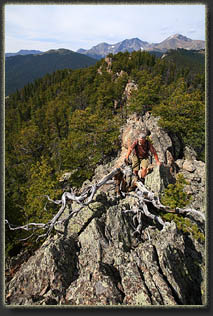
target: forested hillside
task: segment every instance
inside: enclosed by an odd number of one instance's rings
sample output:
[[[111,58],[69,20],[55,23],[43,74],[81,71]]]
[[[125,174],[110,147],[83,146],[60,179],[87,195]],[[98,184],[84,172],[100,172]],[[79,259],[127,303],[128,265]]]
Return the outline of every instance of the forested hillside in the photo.
[[[22,54],[15,56],[7,57],[5,61],[5,92],[6,96],[14,92],[19,89],[23,88],[26,84],[31,83],[36,79],[43,77],[44,75],[48,73],[50,74],[57,70],[66,68],[77,69],[90,66],[95,64],[96,60],[87,56],[82,55],[69,50],[63,49],[56,50],[50,50],[44,53],[23,55]]]
[[[166,58],[166,60],[174,62],[178,67],[185,67],[185,71],[192,72],[202,72],[204,71],[205,63],[205,50],[198,50],[200,51],[194,50],[190,50],[182,49],[178,48],[177,50],[169,50],[169,52],[164,55],[164,58]]]
[[[6,158],[6,212],[5,216],[11,223],[20,225],[29,222],[47,222],[54,214],[54,205],[46,205],[45,193],[53,199],[57,199],[62,192],[58,180],[65,171],[72,172],[71,186],[79,188],[86,179],[90,179],[97,165],[111,159],[116,156],[120,149],[120,128],[126,121],[128,115],[134,112],[143,113],[150,111],[155,115],[160,117],[160,122],[169,134],[181,139],[183,144],[192,146],[197,152],[199,159],[204,160],[205,142],[205,81],[204,70],[196,72],[168,60],[158,58],[148,52],[119,53],[115,55],[109,55],[107,59],[103,59],[88,68],[75,70],[67,69],[57,71],[50,75],[49,74],[9,96],[6,100]],[[16,249],[17,240],[26,237],[25,233],[6,232],[6,246],[7,254],[12,255]],[[136,87],[130,98],[124,91],[128,83],[132,83]]]

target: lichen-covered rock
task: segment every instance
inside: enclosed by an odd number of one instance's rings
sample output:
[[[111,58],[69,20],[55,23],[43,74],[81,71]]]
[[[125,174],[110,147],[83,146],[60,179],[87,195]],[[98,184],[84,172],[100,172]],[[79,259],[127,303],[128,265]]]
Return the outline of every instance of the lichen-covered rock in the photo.
[[[206,305],[205,278],[205,241],[194,237],[192,230],[195,222],[204,231],[204,222],[192,215],[188,222],[189,228],[187,232],[177,228],[175,222],[166,223],[165,227],[156,224],[155,220],[142,216],[142,232],[140,236],[136,235],[133,225],[133,212],[123,212],[132,210],[137,202],[133,192],[127,194],[122,198],[116,198],[112,184],[106,184],[95,194],[94,201],[71,218],[65,227],[62,222],[56,225],[57,233],[47,239],[39,249],[25,262],[21,266],[6,286],[6,304],[10,306],[21,305],[63,305],[86,306],[149,306]],[[191,205],[198,210],[204,211],[205,199],[205,164],[197,160],[192,149],[186,148],[184,154],[180,157],[181,148],[177,146],[179,158],[175,161],[177,168],[176,173],[172,174],[171,169],[167,164],[166,151],[171,149],[174,145],[174,141],[158,126],[158,120],[148,113],[143,117],[131,116],[124,127],[121,135],[122,147],[119,156],[108,164],[98,166],[92,180],[85,182],[81,189],[82,191],[91,184],[97,183],[100,179],[122,163],[129,145],[142,129],[148,129],[154,145],[163,164],[161,167],[154,166],[153,171],[148,174],[144,184],[155,193],[160,194],[169,183],[174,183],[176,174],[181,173],[189,183],[186,187],[187,192],[191,194],[192,198]],[[74,202],[66,208],[60,219],[62,221],[68,216],[70,207],[76,211],[82,206]],[[159,211],[151,209],[157,217]]]
[[[188,146],[186,146],[184,150],[184,158],[185,160],[189,160],[194,161],[192,160],[197,160],[197,155],[194,149]]]
[[[124,92],[124,94],[128,102],[130,100],[132,92],[138,89],[137,83],[136,85],[135,82],[130,80],[129,80],[127,84],[126,85]]]
[[[205,200],[206,194],[205,190],[206,184],[206,178],[205,163],[201,161],[193,160],[194,161],[189,160],[185,160],[179,161],[181,160],[177,161],[177,162],[180,168],[179,173],[183,175],[186,180],[187,180],[188,184],[185,189],[187,193],[191,195],[191,199],[190,206],[198,210],[205,212]]]
[[[173,175],[171,173],[170,168],[171,167],[162,165],[160,166],[156,166],[151,173],[146,176],[145,180],[145,184],[147,188],[155,193],[159,193],[163,192],[164,189],[167,188],[168,184],[174,184],[176,180],[175,179]]]
[[[84,224],[76,236],[70,236],[66,238],[56,236],[48,239],[36,253],[25,263],[21,267],[9,284],[7,291],[7,304],[14,305],[81,305],[85,306],[126,305],[139,306],[158,305],[200,305],[205,303],[203,289],[205,289],[204,282],[205,277],[204,268],[205,256],[202,244],[193,242],[190,236],[184,235],[178,230],[173,222],[166,225],[164,229],[158,228],[144,217],[144,233],[142,239],[137,239],[133,233],[132,222],[132,215],[124,213],[123,210],[133,207],[134,199],[130,196],[120,200],[114,199],[107,206],[103,204],[103,211],[91,215],[90,219]],[[99,200],[105,201],[103,195]],[[72,218],[70,225],[76,220]]]
[[[122,127],[121,146],[121,152],[120,156],[118,160],[118,165],[122,163],[124,159],[128,149],[138,136],[141,132],[146,131],[149,135],[156,150],[159,158],[162,163],[166,163],[166,150],[171,149],[172,147],[172,140],[164,130],[158,126],[159,118],[156,118],[147,112],[143,117],[135,114],[131,115],[128,119],[126,124]]]
[[[7,304],[18,305],[57,305],[66,292],[66,289],[72,281],[74,281],[78,276],[78,268],[77,270],[78,259],[77,254],[79,250],[75,240],[69,237],[68,239],[59,238],[55,237],[47,239],[41,247],[27,262],[23,264],[12,280],[8,283],[6,299]]]
[[[166,163],[166,159],[165,154],[167,149],[171,149],[172,147],[172,141],[168,134],[161,128],[158,126],[159,117],[153,117],[148,111],[143,117],[143,121],[147,129],[150,133],[150,137],[157,152],[159,157],[159,160],[164,163]]]

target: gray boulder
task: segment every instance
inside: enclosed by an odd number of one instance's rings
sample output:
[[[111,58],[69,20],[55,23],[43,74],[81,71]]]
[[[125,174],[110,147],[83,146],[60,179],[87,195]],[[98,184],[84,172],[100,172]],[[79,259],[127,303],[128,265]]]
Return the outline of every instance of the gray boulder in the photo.
[[[16,273],[8,280],[5,290],[5,302],[9,307],[20,305],[66,305],[87,307],[92,306],[176,306],[180,305],[199,306],[206,304],[205,243],[204,238],[205,230],[204,223],[195,216],[190,216],[184,223],[186,231],[177,227],[173,219],[164,226],[157,225],[155,221],[143,215],[141,220],[142,228],[140,237],[135,234],[133,213],[129,211],[134,209],[137,203],[134,192],[127,193],[124,198],[117,198],[112,184],[106,184],[96,193],[93,203],[86,207],[69,221],[66,226],[59,223],[56,228],[57,232],[46,240],[38,250],[18,268]],[[129,118],[121,133],[122,147],[118,157],[106,165],[98,166],[92,180],[84,183],[81,190],[99,181],[104,176],[123,163],[129,144],[143,129],[148,129],[154,145],[163,163],[160,167],[153,165],[153,171],[148,174],[144,185],[159,196],[170,183],[174,183],[177,175],[181,173],[189,183],[186,187],[187,192],[192,196],[191,206],[198,210],[204,211],[205,193],[205,163],[198,161],[192,149],[186,148],[182,157],[175,160],[167,151],[171,149],[174,144],[170,138],[158,125],[158,120],[148,113],[143,117],[134,115]],[[159,216],[159,210],[153,209],[147,202],[147,207],[155,216]],[[79,204],[73,201],[72,206],[73,211],[79,209]],[[67,207],[60,219],[62,220],[70,213]],[[66,174],[61,181],[69,180]],[[171,169],[175,165],[176,169]]]
[[[173,184],[177,181],[171,173],[170,167],[165,165],[160,165],[162,166],[158,166],[154,167],[152,172],[146,176],[145,181],[145,186],[150,190],[157,194],[159,194],[161,193],[167,188],[168,184]]]
[[[107,195],[103,194],[98,199],[104,209],[101,213],[92,214],[75,236],[71,234],[65,238],[56,236],[48,239],[36,253],[25,263],[21,267],[7,287],[6,303],[10,305],[50,305],[97,306],[117,305],[128,306],[156,306],[199,305],[205,304],[205,275],[204,271],[205,255],[202,243],[194,242],[191,236],[183,235],[173,222],[167,224],[164,229],[158,229],[144,218],[144,231],[142,241],[135,238],[131,224],[131,214],[124,214],[122,209],[133,206],[134,199],[130,196],[125,199],[111,201],[107,206],[103,201],[108,200]],[[70,221],[70,227],[75,222],[76,218]]]

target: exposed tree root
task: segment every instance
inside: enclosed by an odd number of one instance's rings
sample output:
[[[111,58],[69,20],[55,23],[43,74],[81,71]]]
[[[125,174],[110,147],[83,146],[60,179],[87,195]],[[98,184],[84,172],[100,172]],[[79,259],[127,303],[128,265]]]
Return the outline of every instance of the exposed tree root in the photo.
[[[49,222],[45,223],[31,223],[21,226],[17,226],[11,225],[6,219],[5,222],[8,226],[10,230],[19,230],[34,231],[31,235],[24,240],[26,240],[32,237],[38,229],[43,229],[45,233],[38,236],[37,239],[48,236],[51,232],[56,224],[62,223],[65,227],[71,218],[75,216],[92,202],[95,195],[98,190],[102,185],[112,183],[110,180],[117,174],[121,171],[121,168],[116,168],[97,183],[93,185],[89,186],[78,196],[75,195],[73,190],[71,188],[71,192],[64,192],[60,200],[53,200],[47,195],[44,196],[51,202],[61,206],[59,210],[53,218]],[[134,234],[141,234],[142,226],[142,215],[146,216],[155,222],[163,226],[166,224],[161,217],[155,215],[150,212],[147,205],[151,203],[156,209],[161,210],[168,213],[185,214],[186,216],[191,213],[192,214],[198,214],[205,222],[205,217],[203,213],[199,211],[192,209],[185,209],[177,208],[173,210],[166,206],[162,205],[158,197],[152,192],[146,189],[144,185],[139,181],[136,184],[136,189],[134,193],[130,194],[135,197],[136,201],[135,205],[132,209],[128,210],[123,210],[124,214],[128,212],[133,214],[133,220]],[[70,206],[69,215],[62,221],[58,221],[65,210],[68,200],[78,203],[80,207],[76,210],[72,210],[72,205]]]

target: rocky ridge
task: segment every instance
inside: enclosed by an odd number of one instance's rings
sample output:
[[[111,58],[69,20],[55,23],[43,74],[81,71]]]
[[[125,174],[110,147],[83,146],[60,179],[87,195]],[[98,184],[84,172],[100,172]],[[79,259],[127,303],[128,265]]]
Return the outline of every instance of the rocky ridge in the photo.
[[[168,222],[163,228],[145,216],[142,221],[143,225],[141,236],[135,236],[131,212],[126,212],[135,206],[134,192],[130,192],[123,198],[116,198],[112,184],[105,184],[96,194],[93,202],[72,218],[67,227],[59,223],[56,228],[57,234],[50,236],[34,254],[22,264],[12,278],[6,283],[6,304],[11,306],[16,305],[37,305],[104,306],[108,305],[119,306],[153,306],[206,305],[205,280],[205,241],[195,238],[190,231],[185,233],[178,228],[174,221]],[[162,168],[154,166],[153,170],[147,177],[144,184],[159,195],[165,187],[174,180],[176,174],[181,173],[190,181],[187,190],[191,191],[192,197],[191,203],[198,210],[205,212],[205,163],[196,160],[196,156],[193,150],[189,148],[182,149],[175,139],[176,152],[174,153],[174,142],[158,125],[158,119],[147,113],[142,117],[133,115],[128,120],[121,132],[121,151],[116,159],[105,165],[98,166],[92,180],[84,183],[82,190],[89,185],[98,181],[116,167],[120,166],[125,156],[128,146],[141,130],[146,129],[149,133],[160,159],[164,164]],[[196,223],[201,231],[205,234],[204,222],[192,215],[189,220],[191,224]],[[170,172],[171,165],[167,151],[173,154],[176,169],[172,175]],[[72,209],[78,208],[77,203],[73,202]],[[61,219],[70,212],[67,208]],[[156,210],[151,210],[156,214]]]

